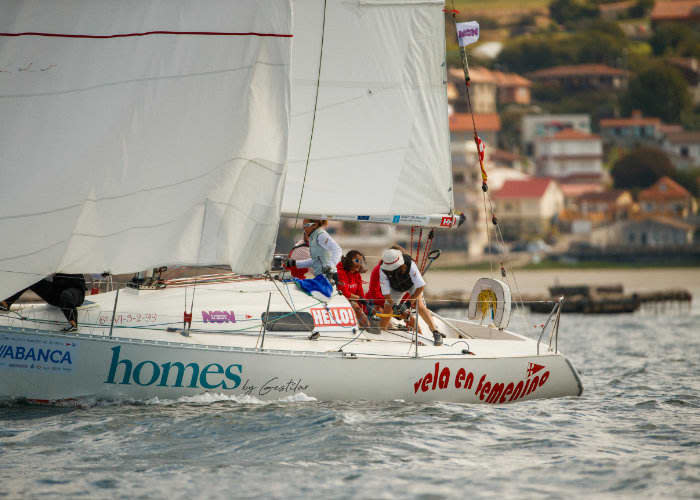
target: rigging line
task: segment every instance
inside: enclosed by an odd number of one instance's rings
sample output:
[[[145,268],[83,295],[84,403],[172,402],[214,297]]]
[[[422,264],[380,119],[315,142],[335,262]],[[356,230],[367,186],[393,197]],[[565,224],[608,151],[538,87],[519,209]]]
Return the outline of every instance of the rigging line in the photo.
[[[320,85],[322,66],[324,41],[325,37],[327,0],[324,0],[323,9],[322,26],[317,79],[313,115],[310,134],[309,143],[301,190],[294,228],[296,231],[303,198],[305,184],[307,176],[313,139],[314,132],[317,113],[318,99],[320,91]]]
[[[309,326],[301,317],[298,312],[290,303],[287,299],[284,294],[278,286],[274,278],[270,275],[269,270],[266,274],[277,290],[280,295],[284,300],[290,309],[305,328],[308,328]],[[313,328],[310,330],[313,331]]]
[[[491,248],[491,242],[488,218],[487,207],[485,198],[487,193],[482,191],[482,195],[484,211],[484,220],[487,239],[487,248]],[[493,269],[493,262],[489,259],[490,271],[492,276],[494,272]]]

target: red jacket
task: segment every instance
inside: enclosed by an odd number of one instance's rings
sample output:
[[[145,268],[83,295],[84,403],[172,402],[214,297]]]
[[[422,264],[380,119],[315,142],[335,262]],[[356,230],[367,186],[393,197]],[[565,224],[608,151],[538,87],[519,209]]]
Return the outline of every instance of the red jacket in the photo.
[[[337,288],[345,297],[349,298],[353,294],[363,298],[365,297],[363,286],[362,275],[358,272],[350,272],[346,271],[341,262],[337,264],[338,280]]]
[[[380,268],[382,261],[380,260],[378,264],[374,267],[371,273],[368,291],[366,299],[367,298],[372,300],[377,308],[383,308],[385,300],[383,295],[382,295],[380,283]]]

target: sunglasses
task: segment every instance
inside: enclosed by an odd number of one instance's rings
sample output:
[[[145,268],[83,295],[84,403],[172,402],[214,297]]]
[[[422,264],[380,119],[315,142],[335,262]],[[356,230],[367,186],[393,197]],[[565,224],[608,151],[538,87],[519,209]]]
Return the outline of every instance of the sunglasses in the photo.
[[[310,223],[305,223],[304,222],[303,227],[306,228],[312,227],[316,225],[316,223],[312,222],[308,222]]]

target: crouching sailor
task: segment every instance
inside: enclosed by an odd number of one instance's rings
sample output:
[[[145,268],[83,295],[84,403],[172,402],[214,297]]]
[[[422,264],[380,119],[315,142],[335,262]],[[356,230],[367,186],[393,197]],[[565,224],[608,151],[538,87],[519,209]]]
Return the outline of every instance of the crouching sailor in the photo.
[[[84,303],[86,286],[83,274],[68,274],[58,273],[49,276],[30,286],[18,292],[12,296],[0,302],[0,310],[7,311],[14,302],[18,300],[25,291],[31,290],[50,305],[61,308],[64,315],[69,322],[69,326],[63,329],[64,332],[73,332],[77,331],[77,323],[78,317],[77,308]]]
[[[399,303],[406,292],[410,295],[408,301],[411,306],[417,307],[418,313],[427,324],[433,334],[435,346],[442,345],[442,335],[435,327],[432,316],[425,303],[423,296],[425,283],[417,266],[410,256],[396,249],[389,249],[383,252],[380,276],[381,291],[384,296],[384,311],[385,315],[382,319],[381,328],[386,329],[389,325],[392,312],[407,317],[409,311]]]
[[[325,220],[320,220],[304,219],[304,233],[308,236],[309,244],[309,251],[312,258],[297,261],[293,259],[287,259],[285,266],[290,267],[304,268],[311,267],[315,276],[323,275],[337,277],[335,272],[337,264],[339,263],[342,255],[342,249],[328,233],[325,229],[329,221]]]

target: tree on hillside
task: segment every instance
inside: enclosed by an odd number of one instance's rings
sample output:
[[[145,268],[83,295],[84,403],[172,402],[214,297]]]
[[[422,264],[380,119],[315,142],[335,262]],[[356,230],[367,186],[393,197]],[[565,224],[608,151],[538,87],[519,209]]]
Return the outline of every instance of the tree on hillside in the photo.
[[[565,25],[585,19],[595,18],[599,16],[599,12],[598,7],[585,0],[554,0],[549,4],[550,17],[560,24]]]
[[[653,49],[655,55],[700,56],[700,32],[694,30],[685,24],[675,23],[664,23],[657,27],[649,42]]]
[[[616,23],[599,20],[590,20],[585,22],[580,22],[579,30],[574,33],[548,32],[540,32],[532,35],[517,37],[507,41],[498,57],[497,63],[511,71],[520,72],[528,72],[543,68],[561,65],[572,65],[584,63],[602,63],[614,66],[623,56],[630,43],[626,36]]]
[[[689,110],[692,104],[686,81],[678,70],[659,63],[650,66],[641,72],[629,82],[628,90],[622,100],[623,106],[628,113],[635,109],[641,110],[645,115],[658,117],[669,123],[679,123],[682,115]]]
[[[690,168],[683,170],[677,170],[673,179],[687,189],[692,195],[696,197],[700,195],[700,185],[698,181],[700,178],[700,168]]]
[[[554,34],[541,34],[520,37],[507,41],[498,56],[497,63],[508,70],[519,73],[524,73],[547,67],[569,64],[576,58],[575,53],[566,41],[570,36],[556,33]]]
[[[652,10],[654,6],[655,2],[654,0],[637,0],[636,4],[630,8],[629,13],[630,17],[635,18],[639,18],[647,16]]]
[[[646,188],[650,186],[663,176],[673,177],[675,174],[675,169],[668,157],[664,152],[656,148],[643,147],[632,151],[615,162],[611,171],[615,188],[620,189]]]

